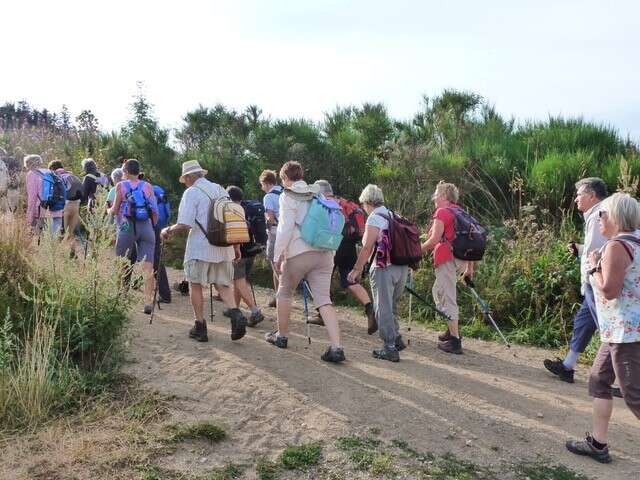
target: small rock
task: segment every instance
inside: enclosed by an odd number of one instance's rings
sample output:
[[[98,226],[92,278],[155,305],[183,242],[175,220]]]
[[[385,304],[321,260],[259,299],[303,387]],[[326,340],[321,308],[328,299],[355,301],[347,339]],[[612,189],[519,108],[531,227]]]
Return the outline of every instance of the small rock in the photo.
[[[467,440],[465,443],[465,444],[467,447],[471,447],[472,446],[472,442],[471,440]]]
[[[206,457],[202,457],[200,460],[200,463],[203,464],[207,461],[207,458]]]
[[[544,415],[541,413],[537,413],[537,418],[544,418]]]

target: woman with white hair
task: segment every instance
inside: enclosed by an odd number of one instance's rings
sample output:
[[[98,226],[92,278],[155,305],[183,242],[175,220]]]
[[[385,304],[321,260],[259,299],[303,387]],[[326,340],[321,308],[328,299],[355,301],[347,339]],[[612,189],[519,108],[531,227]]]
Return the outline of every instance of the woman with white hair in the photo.
[[[34,233],[38,233],[43,228],[45,223],[49,223],[51,233],[58,233],[62,227],[64,208],[53,211],[43,207],[40,199],[42,188],[43,177],[51,172],[43,166],[43,158],[39,155],[31,154],[24,157],[24,166],[27,171],[25,180],[27,197],[27,211],[26,220],[28,225],[33,229]]]
[[[408,274],[408,266],[391,265],[391,245],[389,235],[389,224],[390,212],[384,205],[384,196],[382,191],[378,186],[370,184],[364,188],[359,199],[368,216],[362,242],[363,246],[359,254],[355,265],[347,278],[349,282],[354,283],[361,277],[364,267],[375,250],[375,260],[371,263],[370,278],[375,315],[379,330],[379,334],[384,343],[383,348],[373,350],[373,357],[394,362],[399,362],[399,352],[406,347],[399,333],[399,325],[397,307],[405,286]]]
[[[108,193],[106,201],[108,208],[111,208],[115,200],[116,195],[117,185],[124,179],[124,173],[123,168],[119,167],[114,169],[111,173],[111,178],[113,186]]]
[[[592,252],[589,257],[590,268],[589,272],[590,282],[594,292],[601,344],[590,372],[589,393],[593,398],[592,434],[580,441],[568,440],[565,447],[573,453],[588,456],[602,463],[611,462],[608,445],[608,428],[613,408],[612,385],[617,378],[625,403],[634,415],[640,419],[640,231],[640,204],[628,194],[619,192],[604,200],[598,213],[600,232],[610,240],[599,250]]]

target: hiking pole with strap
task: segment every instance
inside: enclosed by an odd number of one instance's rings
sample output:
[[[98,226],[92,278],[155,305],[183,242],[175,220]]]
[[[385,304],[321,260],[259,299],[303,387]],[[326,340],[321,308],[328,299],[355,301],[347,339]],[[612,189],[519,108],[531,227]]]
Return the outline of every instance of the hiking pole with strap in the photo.
[[[507,348],[510,348],[510,345],[508,341],[501,331],[497,324],[491,315],[488,303],[483,299],[479,295],[476,291],[474,283],[470,277],[463,277],[463,282],[471,292],[480,307],[484,319],[489,321],[493,326],[500,336],[504,342]]]
[[[303,278],[302,282],[303,292],[304,309],[304,313],[308,342],[309,346],[311,344],[310,331],[309,313],[308,304],[308,296],[310,293],[310,289],[307,280]]]
[[[213,322],[214,313],[213,306],[213,284],[209,283],[210,289],[210,323],[212,326]]]
[[[413,295],[409,295],[409,324],[407,330],[408,334],[407,335],[407,344],[409,347],[410,343],[411,339],[410,340],[409,333],[411,332],[412,320],[412,303]],[[413,289],[414,285],[412,271],[413,270],[409,269],[408,274],[408,278],[407,282],[410,288]]]
[[[153,277],[155,281],[152,308],[149,325],[152,324],[156,306],[157,304],[158,309],[161,310],[160,303],[159,299],[157,298],[159,289],[159,272],[162,264],[162,260],[164,247],[164,241],[161,240],[160,244],[160,248],[157,268],[155,270]]]
[[[413,296],[415,297],[423,303],[430,309],[438,315],[440,316],[448,322],[452,319],[446,314],[433,305],[428,301],[423,296],[419,294],[412,288],[406,285],[405,284],[405,289]]]

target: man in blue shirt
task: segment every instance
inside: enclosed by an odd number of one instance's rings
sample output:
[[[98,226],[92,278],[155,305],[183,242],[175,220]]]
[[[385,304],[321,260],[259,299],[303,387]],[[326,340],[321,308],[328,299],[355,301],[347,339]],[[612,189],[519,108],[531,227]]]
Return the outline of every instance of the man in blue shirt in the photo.
[[[279,202],[280,196],[283,190],[281,186],[277,185],[277,181],[276,172],[272,170],[264,170],[259,177],[261,188],[265,193],[263,200],[265,211],[268,238],[266,252],[266,256],[272,267],[273,283],[276,293],[278,289],[278,277],[274,265],[274,251],[279,213]],[[275,296],[269,304],[270,307],[275,307],[276,302]]]

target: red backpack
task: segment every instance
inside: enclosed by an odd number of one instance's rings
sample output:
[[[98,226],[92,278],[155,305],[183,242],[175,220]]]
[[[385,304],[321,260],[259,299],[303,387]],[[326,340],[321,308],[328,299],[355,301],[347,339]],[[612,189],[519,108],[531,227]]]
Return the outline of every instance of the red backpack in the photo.
[[[418,227],[407,219],[389,210],[389,215],[378,213],[376,214],[390,221],[389,222],[388,232],[391,245],[390,254],[390,260],[393,265],[407,265],[416,270],[422,258],[420,235]]]
[[[345,218],[345,224],[343,232],[344,238],[355,241],[361,240],[364,235],[366,219],[364,211],[359,206],[357,203],[341,198],[335,197]]]

